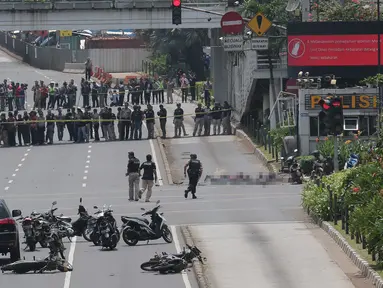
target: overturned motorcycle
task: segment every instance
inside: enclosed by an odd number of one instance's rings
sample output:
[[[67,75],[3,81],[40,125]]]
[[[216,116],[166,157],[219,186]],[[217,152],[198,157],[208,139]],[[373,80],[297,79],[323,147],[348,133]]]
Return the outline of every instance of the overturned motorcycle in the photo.
[[[157,254],[152,258],[148,261],[141,264],[141,270],[152,272],[156,271],[164,273],[178,273],[187,268],[192,264],[194,259],[198,258],[197,259],[203,264],[206,259],[201,256],[202,252],[195,246],[191,246],[187,245],[187,249],[184,248],[182,252],[177,254],[168,254],[163,252],[162,254]]]
[[[167,224],[166,225],[166,220],[163,216],[163,213],[158,213],[158,211],[161,206],[159,205],[160,201],[158,200],[155,207],[151,210],[147,211],[142,207],[141,210],[146,211],[142,216],[150,216],[151,220],[150,223],[148,219],[139,217],[132,217],[122,216],[121,218],[123,225],[121,231],[122,237],[125,243],[131,246],[135,246],[139,241],[143,241],[156,240],[162,238],[168,243],[173,243],[173,236]]]

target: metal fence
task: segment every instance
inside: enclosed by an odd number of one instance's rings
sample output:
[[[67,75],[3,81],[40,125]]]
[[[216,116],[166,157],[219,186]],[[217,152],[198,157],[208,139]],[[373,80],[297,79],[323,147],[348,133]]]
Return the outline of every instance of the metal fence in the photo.
[[[97,49],[79,50],[61,49],[53,47],[37,47],[27,43],[19,39],[15,39],[6,32],[0,32],[0,46],[21,57],[23,61],[36,68],[50,70],[63,71],[65,67],[65,63],[85,63],[88,56],[92,59],[93,65],[101,68],[105,71],[110,73],[117,72],[136,72],[141,71],[142,61],[147,59],[151,52],[144,48],[107,49]]]

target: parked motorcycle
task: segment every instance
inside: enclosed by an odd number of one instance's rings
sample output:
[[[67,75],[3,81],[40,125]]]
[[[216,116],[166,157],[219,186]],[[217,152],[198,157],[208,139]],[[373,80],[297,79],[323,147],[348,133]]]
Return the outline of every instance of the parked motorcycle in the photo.
[[[89,233],[87,233],[88,223],[88,221],[93,217],[91,216],[90,216],[85,208],[82,204],[82,198],[80,198],[80,203],[78,208],[78,212],[79,218],[71,224],[71,227],[73,231],[73,236],[81,236],[86,240],[89,242],[91,241]]]
[[[155,207],[151,210],[145,212],[141,216],[147,216],[147,215],[151,217],[151,223],[146,218],[136,217],[132,217],[122,216],[121,219],[123,223],[122,227],[121,232],[124,242],[130,246],[134,246],[140,241],[147,241],[147,243],[151,240],[156,240],[162,237],[167,243],[172,243],[173,237],[171,232],[162,213],[158,213],[158,211],[161,206],[159,205],[160,201],[158,200]],[[142,207],[141,210],[146,211]]]
[[[91,239],[96,246],[101,245],[102,248],[106,247],[112,250],[116,247],[120,239],[120,233],[118,229],[116,221],[112,214],[113,211],[110,206],[106,209],[104,208],[97,219],[95,229],[91,234]],[[98,209],[98,206],[94,206],[95,209]]]
[[[352,168],[358,165],[359,161],[359,155],[357,154],[351,154],[348,160],[345,164],[344,166],[344,170]]]
[[[294,158],[289,170],[290,170],[290,175],[292,184],[293,183],[302,184],[302,180],[303,174],[300,165],[296,159]]]
[[[315,161],[314,161],[310,178],[313,180],[319,178],[319,179],[323,177],[325,175],[330,175],[334,170],[333,160],[330,156],[325,158],[321,155],[319,151],[315,150],[310,154],[315,157]]]
[[[154,271],[158,271],[157,269],[161,262],[166,261],[166,259],[171,258],[180,258],[184,260],[189,264],[192,264],[193,259],[198,258],[198,260],[202,262],[203,263],[204,261],[201,255],[202,253],[196,246],[192,247],[186,244],[188,249],[186,251],[185,247],[184,247],[182,252],[177,254],[168,254],[164,252],[161,254],[157,254],[152,258],[148,261],[141,264],[141,266],[140,266],[142,270],[147,271],[153,272]]]

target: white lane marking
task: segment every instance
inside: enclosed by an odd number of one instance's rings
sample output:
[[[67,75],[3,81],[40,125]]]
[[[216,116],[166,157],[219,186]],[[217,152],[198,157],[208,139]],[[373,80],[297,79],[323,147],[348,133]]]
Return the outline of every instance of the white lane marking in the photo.
[[[170,226],[171,231],[173,238],[174,244],[178,254],[182,252],[176,229],[176,227],[174,226]],[[190,282],[189,279],[188,274],[184,271],[183,270],[181,274],[182,278],[183,282],[184,282],[185,288],[190,288],[192,287]]]
[[[87,178],[87,176],[85,176],[84,175],[83,180],[86,180]]]
[[[21,167],[22,166],[21,162],[19,165],[18,163],[18,167]]]
[[[89,168],[88,164],[87,166],[86,164],[85,168]]]
[[[161,176],[161,172],[159,168],[159,162],[158,164],[155,148],[153,142],[153,141],[151,138],[149,141],[151,150],[152,152],[153,159],[157,166],[157,173],[158,179],[158,183],[161,187],[163,185],[163,181]]]
[[[91,153],[91,150],[88,150],[88,153]]]
[[[76,244],[77,237],[76,236],[72,238],[72,244],[71,242],[68,258],[68,262],[73,265],[74,255]],[[70,286],[71,276],[71,272],[66,272],[64,283],[64,284],[63,288],[69,288]]]
[[[84,189],[86,187],[86,183],[83,183],[82,186]]]
[[[88,172],[88,170],[85,170],[84,173],[87,174]]]
[[[15,172],[18,172],[20,170],[17,168],[16,167]]]
[[[90,160],[87,160],[86,163],[90,163]]]
[[[92,148],[92,145],[89,145],[88,148]]]
[[[89,156],[88,154],[87,158],[91,158],[90,154]]]
[[[28,153],[25,153],[24,156],[28,156]]]
[[[17,174],[12,174],[12,177],[15,177],[16,175]]]
[[[8,186],[3,189],[6,191],[10,188]]]
[[[25,160],[25,158],[23,158],[22,157],[21,162],[24,162]]]
[[[9,180],[8,182],[10,185],[13,181],[14,180]]]
[[[28,150],[27,148],[27,152],[31,151],[30,147]]]

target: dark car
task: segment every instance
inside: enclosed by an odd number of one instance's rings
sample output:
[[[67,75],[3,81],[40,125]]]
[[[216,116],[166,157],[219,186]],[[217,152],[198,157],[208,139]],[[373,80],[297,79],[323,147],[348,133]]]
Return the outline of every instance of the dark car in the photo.
[[[10,252],[10,257],[12,262],[16,261],[20,259],[20,251],[19,236],[18,227],[16,222],[12,217],[17,217],[21,215],[21,210],[13,210],[11,213],[3,199],[0,199],[0,254],[4,256]]]

